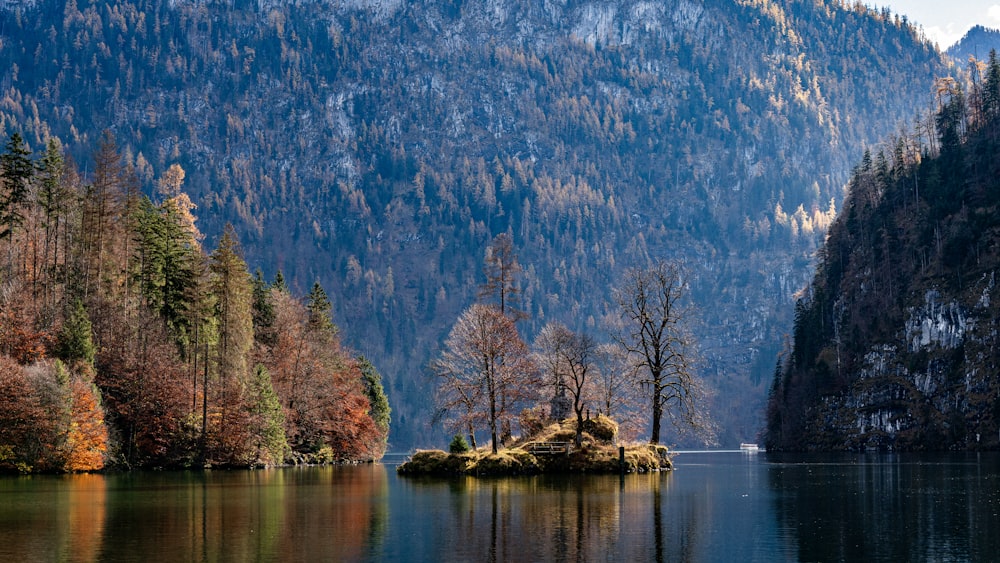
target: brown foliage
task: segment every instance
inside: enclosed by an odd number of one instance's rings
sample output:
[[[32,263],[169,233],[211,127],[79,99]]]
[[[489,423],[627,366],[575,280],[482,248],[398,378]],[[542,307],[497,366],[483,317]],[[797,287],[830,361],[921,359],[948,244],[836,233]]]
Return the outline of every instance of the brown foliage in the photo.
[[[22,366],[44,358],[47,346],[52,343],[50,332],[35,330],[36,316],[29,293],[17,282],[6,286],[0,294],[0,352],[14,359]]]
[[[0,469],[24,471],[30,470],[41,462],[42,468],[46,468],[45,460],[51,456],[55,449],[53,425],[50,417],[34,389],[24,369],[8,356],[0,356]]]
[[[439,377],[438,394],[438,407],[449,414],[453,428],[472,431],[476,424],[484,423],[490,431],[493,451],[497,451],[502,429],[510,425],[521,405],[531,397],[536,389],[537,371],[528,354],[527,347],[521,339],[512,320],[497,307],[477,304],[466,310],[457,321],[445,343],[445,349],[432,365],[433,372]]]
[[[370,405],[363,388],[361,374],[356,362],[342,346],[333,330],[309,325],[309,314],[305,305],[284,291],[272,290],[275,314],[273,329],[275,336],[273,346],[261,352],[262,360],[271,374],[274,389],[285,411],[286,436],[292,449],[302,454],[319,451],[323,446],[330,448],[333,459],[370,459],[378,456],[380,432],[369,414]]]
[[[104,395],[106,404],[119,433],[119,461],[128,464],[161,466],[175,464],[191,452],[183,451],[187,439],[185,421],[190,412],[191,384],[185,366],[180,360],[177,350],[160,319],[147,312],[138,323],[142,327],[135,343],[104,341],[97,359],[98,370],[96,380]]]

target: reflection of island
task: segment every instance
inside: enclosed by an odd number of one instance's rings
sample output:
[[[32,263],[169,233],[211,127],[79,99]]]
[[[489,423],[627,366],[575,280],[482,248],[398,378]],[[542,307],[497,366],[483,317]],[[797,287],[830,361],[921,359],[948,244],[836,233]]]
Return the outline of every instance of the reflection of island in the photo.
[[[682,560],[692,549],[692,542],[676,541],[679,536],[697,536],[697,517],[689,512],[676,513],[677,507],[669,505],[667,493],[675,476],[670,473],[646,473],[621,478],[605,475],[544,475],[522,478],[479,479],[471,477],[458,477],[447,480],[419,480],[412,483],[428,496],[449,494],[448,511],[434,525],[435,530],[447,530],[447,536],[439,537],[433,553],[419,552],[414,557],[425,560],[486,561],[661,561]]]

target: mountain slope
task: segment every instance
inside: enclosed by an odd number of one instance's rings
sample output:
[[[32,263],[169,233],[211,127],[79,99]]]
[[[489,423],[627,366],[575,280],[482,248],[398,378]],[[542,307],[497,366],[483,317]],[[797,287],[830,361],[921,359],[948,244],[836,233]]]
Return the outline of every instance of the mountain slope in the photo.
[[[767,449],[897,449],[902,450],[997,449],[1000,428],[997,323],[999,309],[994,295],[996,271],[1000,265],[1000,190],[997,155],[1000,150],[1000,63],[993,57],[983,78],[976,80],[968,96],[955,85],[942,84],[941,106],[936,119],[936,139],[901,138],[874,158],[866,157],[854,173],[844,211],[831,229],[814,282],[797,305],[794,348],[774,383],[768,413]]]
[[[759,426],[765,379],[790,320],[780,309],[808,278],[811,257],[862,147],[884,137],[928,104],[933,78],[950,72],[946,62],[915,30],[888,14],[834,2],[753,0],[554,2],[358,0],[322,3],[117,1],[109,3],[37,1],[5,10],[0,134],[21,129],[34,147],[53,134],[83,148],[106,126],[114,131],[149,188],[170,164],[181,163],[205,233],[217,237],[227,220],[236,224],[251,263],[271,274],[280,268],[300,292],[319,279],[331,295],[342,332],[385,373],[394,414],[393,443],[400,448],[424,442],[430,383],[422,368],[461,309],[476,299],[484,248],[497,232],[511,231],[525,271],[521,307],[532,316],[520,326],[529,338],[549,319],[562,319],[573,327],[600,332],[610,289],[623,269],[662,256],[683,260],[691,273],[692,294],[703,313],[700,327],[706,371],[717,390],[715,410],[730,443],[751,438]]]

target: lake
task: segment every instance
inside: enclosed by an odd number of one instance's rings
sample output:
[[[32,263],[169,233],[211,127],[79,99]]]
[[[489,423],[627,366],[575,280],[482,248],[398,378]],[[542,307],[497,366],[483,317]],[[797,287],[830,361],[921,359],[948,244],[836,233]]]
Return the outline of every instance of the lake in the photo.
[[[391,456],[385,464],[253,471],[164,472],[0,478],[0,561],[475,561],[982,561],[1000,557],[1000,454],[928,454],[783,455],[736,452],[686,452],[675,457],[676,471],[661,474],[616,476],[545,476],[498,479],[457,478],[452,480],[397,478]]]

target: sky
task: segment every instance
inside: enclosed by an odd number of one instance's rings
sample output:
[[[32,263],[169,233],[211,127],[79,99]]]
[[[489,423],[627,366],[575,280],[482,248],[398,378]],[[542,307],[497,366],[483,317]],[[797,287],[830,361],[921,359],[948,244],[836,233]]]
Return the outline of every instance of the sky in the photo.
[[[943,51],[961,39],[970,28],[977,24],[993,28],[1000,28],[1000,0],[883,0],[874,2],[864,2],[869,5],[888,6],[892,12],[907,16],[910,22],[921,26],[929,39],[936,42]]]

